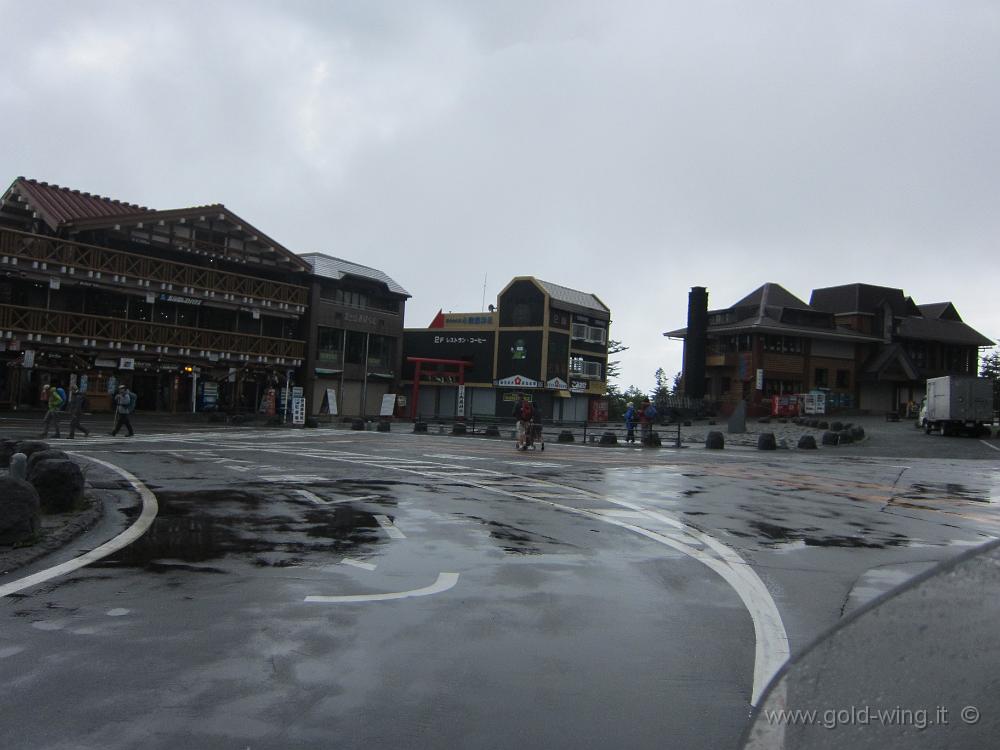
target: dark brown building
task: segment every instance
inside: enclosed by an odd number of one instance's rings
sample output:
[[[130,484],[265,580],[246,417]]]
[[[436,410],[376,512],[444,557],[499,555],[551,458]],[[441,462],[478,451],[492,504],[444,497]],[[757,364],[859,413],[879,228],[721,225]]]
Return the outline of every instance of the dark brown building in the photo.
[[[308,303],[310,265],[221,204],[161,211],[20,177],[4,192],[0,206],[0,402],[9,407],[37,404],[41,386],[50,381],[65,387],[78,383],[87,391],[92,409],[109,408],[109,395],[116,383],[126,383],[138,394],[138,409],[188,412],[196,406],[256,409],[268,385],[283,384],[289,370],[300,368],[306,358],[303,322]]]
[[[807,393],[822,393],[830,410],[894,411],[923,397],[926,378],[949,374],[975,374],[978,363],[978,348],[994,344],[963,322],[951,302],[918,306],[899,289],[857,284],[815,290],[808,304],[778,285],[769,282],[728,308],[706,311],[707,324],[703,335],[705,398],[719,403],[725,412],[740,400],[747,401],[751,413],[763,413],[772,398]],[[685,328],[663,334],[685,339],[685,373],[698,372],[687,363],[690,329]],[[700,299],[707,307],[707,294],[691,300]]]

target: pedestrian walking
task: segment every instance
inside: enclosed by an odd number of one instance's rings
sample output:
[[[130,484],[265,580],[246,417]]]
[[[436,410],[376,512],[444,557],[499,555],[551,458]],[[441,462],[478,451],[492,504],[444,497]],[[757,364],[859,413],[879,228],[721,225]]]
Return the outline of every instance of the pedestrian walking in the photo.
[[[81,418],[86,407],[86,396],[80,392],[78,386],[73,386],[71,389],[68,411],[70,416],[69,435],[69,439],[74,439],[74,434],[75,430],[81,431],[85,436],[89,436],[89,430],[82,425]]]
[[[640,420],[642,439],[643,445],[647,445],[652,437],[652,430],[657,414],[657,410],[648,399],[643,402],[640,414]]]
[[[130,437],[134,435],[134,431],[130,421],[130,417],[135,405],[135,396],[123,385],[119,385],[117,393],[114,399],[115,411],[115,421],[113,430],[110,434],[115,437],[119,429],[123,426],[127,429],[127,436]]]
[[[626,443],[635,443],[635,423],[636,411],[632,402],[628,402],[624,415],[626,431]]]
[[[54,431],[54,438],[61,438],[58,420],[59,411],[64,399],[60,396],[56,387],[51,385],[45,385],[42,394],[42,399],[47,402],[47,410],[44,418],[43,427],[42,438],[46,438],[51,427]]]

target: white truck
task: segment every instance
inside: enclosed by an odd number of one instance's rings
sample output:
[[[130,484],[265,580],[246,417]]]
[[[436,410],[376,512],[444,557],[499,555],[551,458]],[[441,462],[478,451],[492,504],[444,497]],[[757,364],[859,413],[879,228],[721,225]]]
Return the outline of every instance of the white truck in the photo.
[[[963,433],[979,436],[989,433],[989,426],[993,419],[993,383],[990,379],[971,376],[943,376],[927,380],[926,396],[920,411],[918,426],[922,426],[927,434],[938,429],[942,435],[955,435]]]

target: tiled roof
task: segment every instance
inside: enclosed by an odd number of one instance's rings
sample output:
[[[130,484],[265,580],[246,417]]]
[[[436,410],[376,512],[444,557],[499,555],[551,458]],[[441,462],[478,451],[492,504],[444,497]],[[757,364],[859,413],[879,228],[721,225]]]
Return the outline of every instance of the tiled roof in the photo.
[[[552,299],[579,307],[606,313],[610,313],[609,309],[596,295],[583,292],[542,280],[536,279],[538,283]]]
[[[23,177],[18,177],[10,187],[9,192],[15,192],[23,198],[32,211],[36,212],[53,230],[74,220],[108,216],[125,215],[147,212],[147,208],[134,204]]]
[[[390,291],[408,297],[413,296],[386,274],[379,270],[320,253],[309,253],[300,255],[312,268],[316,275],[340,281],[346,275],[372,280],[385,284]]]

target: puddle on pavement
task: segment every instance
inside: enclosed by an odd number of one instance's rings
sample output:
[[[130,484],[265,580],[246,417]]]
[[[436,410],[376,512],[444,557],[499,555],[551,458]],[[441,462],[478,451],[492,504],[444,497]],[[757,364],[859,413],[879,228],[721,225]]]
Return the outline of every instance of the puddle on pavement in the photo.
[[[913,507],[927,507],[909,503],[899,501],[952,501],[957,500],[987,504],[991,503],[991,498],[985,495],[981,489],[973,490],[960,483],[949,483],[919,482],[911,485],[908,491],[891,500],[891,504],[904,504]]]
[[[479,522],[488,529],[490,539],[498,543],[499,547],[508,554],[523,555],[538,555],[555,552],[548,547],[566,547],[570,545],[548,536],[536,534],[521,528],[471,515],[459,513],[455,515]]]
[[[807,527],[795,529],[761,521],[751,521],[748,525],[756,531],[758,536],[763,536],[762,544],[778,549],[790,546],[797,548],[806,547],[833,547],[883,549],[889,547],[906,546],[910,540],[904,535],[896,533],[878,533],[869,528],[862,529],[863,534],[851,535],[821,534],[822,529],[815,527]],[[753,538],[754,534],[742,532],[731,532],[738,536]]]
[[[294,515],[280,512],[290,507],[265,495],[247,491],[226,489],[190,492],[158,491],[159,513],[148,531],[133,544],[94,565],[98,567],[136,567],[152,572],[184,571],[210,573],[226,572],[223,568],[202,563],[238,558],[250,558],[251,564],[260,567],[286,567],[298,564],[308,556],[317,553],[341,554],[349,550],[356,554],[359,546],[385,542],[373,514],[342,505],[319,508]],[[132,507],[125,514],[134,517],[140,509]]]

